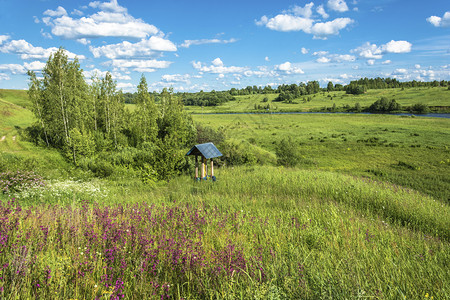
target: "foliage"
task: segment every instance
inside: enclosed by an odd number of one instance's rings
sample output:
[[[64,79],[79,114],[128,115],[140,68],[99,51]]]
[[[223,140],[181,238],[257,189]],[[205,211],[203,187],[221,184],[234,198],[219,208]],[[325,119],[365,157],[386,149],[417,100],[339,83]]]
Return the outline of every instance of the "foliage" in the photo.
[[[367,90],[367,87],[362,85],[352,84],[348,84],[350,85],[345,86],[345,90],[347,94],[351,94],[356,95],[364,94]]]
[[[412,105],[409,110],[414,113],[421,114],[426,114],[430,112],[430,107],[429,109],[428,105],[422,103],[418,103],[413,105]]]
[[[394,99],[390,100],[389,100],[385,97],[381,97],[381,98],[373,103],[368,109],[368,111],[373,112],[379,112],[383,113],[397,111],[401,110],[401,105],[397,103]]]
[[[294,167],[298,165],[300,161],[300,157],[298,151],[298,147],[291,137],[286,138],[288,139],[282,139],[278,144],[275,150],[275,151],[277,158],[277,163],[280,165],[288,167]]]

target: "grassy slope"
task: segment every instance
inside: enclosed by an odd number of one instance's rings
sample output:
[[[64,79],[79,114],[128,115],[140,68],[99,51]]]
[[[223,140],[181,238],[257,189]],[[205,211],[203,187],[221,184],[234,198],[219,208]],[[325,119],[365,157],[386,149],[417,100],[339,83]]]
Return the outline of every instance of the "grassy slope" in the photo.
[[[389,99],[394,99],[403,106],[408,106],[419,103],[426,104],[430,106],[450,106],[450,90],[443,87],[436,88],[423,88],[399,89],[370,90],[366,93],[362,95],[347,95],[343,92],[320,93],[315,95],[305,96],[305,98],[312,97],[311,101],[303,103],[303,97],[295,100],[293,104],[282,103],[273,101],[277,96],[277,94],[259,95],[237,96],[235,101],[231,101],[217,107],[202,107],[190,106],[185,108],[190,112],[198,113],[229,112],[253,112],[255,104],[264,106],[270,103],[273,111],[308,111],[312,109],[319,109],[323,107],[332,107],[335,102],[337,108],[347,104],[352,107],[358,102],[363,107],[369,106],[381,97],[386,97]],[[270,100],[266,103],[262,102],[266,96]],[[332,97],[332,101],[328,94]]]
[[[246,139],[272,153],[275,141],[291,134],[302,146],[306,170],[285,169],[267,166],[226,168],[217,170],[218,183],[194,183],[188,176],[182,176],[153,190],[130,178],[119,181],[102,181],[103,190],[108,190],[108,197],[100,198],[76,191],[62,194],[50,191],[27,198],[18,195],[19,202],[38,206],[34,209],[42,211],[20,225],[24,231],[35,230],[33,235],[40,236],[39,228],[60,221],[83,229],[84,216],[92,216],[92,211],[78,216],[70,212],[86,200],[104,205],[150,202],[161,208],[168,216],[172,207],[200,208],[199,212],[207,221],[201,229],[204,235],[202,246],[207,256],[233,243],[242,250],[246,258],[259,257],[268,280],[261,283],[242,276],[223,279],[220,286],[213,286],[208,276],[189,281],[172,269],[169,261],[163,280],[172,284],[173,297],[197,298],[195,283],[202,282],[202,286],[210,289],[211,297],[234,299],[241,297],[259,299],[282,297],[300,299],[377,297],[389,299],[421,298],[428,294],[436,299],[450,298],[450,275],[448,271],[450,213],[448,205],[408,189],[341,174],[335,171],[366,175],[365,169],[396,170],[399,159],[421,170],[406,169],[407,177],[423,177],[428,169],[431,175],[442,174],[448,185],[449,131],[447,120],[424,118],[403,118],[392,116],[331,115],[323,116],[194,116],[197,121],[217,127],[222,126],[237,140]],[[48,177],[57,177],[51,169],[70,169],[56,151],[39,148],[21,140],[19,135],[15,142],[0,143],[1,157],[9,156],[20,157],[22,167],[24,160],[34,156],[39,166],[38,171]],[[42,265],[42,270],[36,269],[36,277],[48,266],[59,267],[61,259],[72,258],[69,266],[78,266],[79,248],[86,246],[82,231],[74,240],[66,230],[62,233],[67,243],[63,250],[51,244],[41,252],[36,252],[38,265]],[[55,274],[64,290],[56,289],[59,298],[94,298],[102,289],[95,289],[102,271],[74,286],[69,279],[77,274],[77,269],[67,270],[67,277]],[[0,102],[0,112],[9,111],[6,118],[2,118],[0,129],[9,137],[16,132],[15,125],[23,127],[31,123],[30,113],[10,103]],[[133,279],[132,272],[124,271],[118,265],[117,270],[126,283],[126,296],[141,292],[147,285]],[[356,140],[376,136],[400,147],[366,146]],[[67,214],[57,215],[47,208],[49,203],[69,206]],[[23,285],[19,295],[34,297],[31,279]],[[171,232],[170,228],[154,232],[155,239],[162,234],[177,238],[177,231]],[[54,290],[43,291],[40,297],[54,297]],[[50,228],[49,240],[59,238],[58,233]],[[96,261],[96,270],[103,270],[104,264]],[[138,261],[140,253],[135,252],[131,260]],[[0,256],[6,263],[14,257]],[[421,143],[420,149],[409,147]],[[443,190],[450,190],[445,184]]]
[[[445,119],[416,117],[416,118],[387,115],[351,115],[329,114],[327,115],[194,115],[194,120],[211,127],[224,129],[227,135],[236,139],[249,141],[257,146],[273,153],[276,145],[281,139],[291,136],[300,146],[299,150],[304,159],[302,168],[337,171],[360,176],[371,176],[379,180],[388,180],[394,183],[411,187],[431,194],[445,201],[449,200],[450,182],[449,166],[450,162],[449,148],[450,134],[449,120]]]
[[[57,151],[36,146],[29,142],[23,140],[22,135],[24,134],[23,129],[31,125],[35,120],[33,113],[28,109],[31,105],[28,99],[26,91],[18,90],[0,90],[0,139],[5,136],[4,140],[0,142],[0,170],[14,170],[19,169],[32,170],[38,172],[44,172],[49,177],[56,177],[67,176],[67,171],[73,169],[61,156]]]

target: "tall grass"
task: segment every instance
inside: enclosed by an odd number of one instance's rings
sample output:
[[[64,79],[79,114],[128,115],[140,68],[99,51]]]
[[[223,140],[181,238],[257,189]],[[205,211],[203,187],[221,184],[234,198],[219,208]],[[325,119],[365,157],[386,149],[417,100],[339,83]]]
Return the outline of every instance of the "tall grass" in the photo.
[[[1,247],[0,260],[2,267],[0,283],[3,298],[97,298],[136,299],[150,298],[201,299],[345,299],[363,297],[384,299],[421,298],[427,294],[437,299],[448,298],[450,277],[448,269],[449,254],[448,233],[449,207],[415,192],[394,186],[327,172],[294,170],[271,167],[221,169],[217,171],[218,182],[195,182],[186,176],[171,181],[167,187],[130,189],[125,181],[110,185],[110,199],[103,200],[74,198],[75,202],[49,205],[33,205],[24,198],[12,203],[3,201],[0,210]],[[56,196],[47,199],[54,204]],[[433,217],[437,210],[441,218]],[[21,208],[17,203],[27,204]]]

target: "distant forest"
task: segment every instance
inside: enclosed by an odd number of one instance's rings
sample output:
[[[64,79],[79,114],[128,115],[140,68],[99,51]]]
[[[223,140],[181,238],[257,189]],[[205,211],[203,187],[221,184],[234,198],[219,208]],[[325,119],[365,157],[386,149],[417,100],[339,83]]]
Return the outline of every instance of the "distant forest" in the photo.
[[[318,81],[308,81],[307,83],[291,84],[281,84],[277,88],[273,88],[269,85],[264,87],[253,85],[241,89],[231,88],[230,90],[220,91],[213,90],[209,92],[202,91],[194,93],[174,93],[174,95],[179,97],[184,105],[191,106],[217,106],[226,102],[235,100],[235,96],[259,94],[278,94],[278,97],[273,101],[280,101],[289,102],[302,96],[314,94],[321,92],[344,91],[348,94],[362,94],[370,89],[408,88],[423,87],[444,87],[449,86],[449,81],[436,81],[425,82],[413,80],[414,81],[401,82],[396,79],[376,77],[378,78],[362,78],[358,80],[351,81],[348,85],[335,84],[328,82],[327,87],[321,88]],[[138,92],[133,93],[124,93],[123,96],[125,103],[132,104],[136,104]],[[150,93],[154,98],[155,102],[159,102],[160,95],[157,91]]]

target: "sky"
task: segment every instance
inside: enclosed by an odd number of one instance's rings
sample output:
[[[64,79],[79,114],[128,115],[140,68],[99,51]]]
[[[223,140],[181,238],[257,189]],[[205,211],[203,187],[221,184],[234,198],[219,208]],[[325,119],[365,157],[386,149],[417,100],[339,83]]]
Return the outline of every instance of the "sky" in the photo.
[[[117,83],[117,87],[125,92],[135,92],[142,74],[146,77],[150,91],[161,91],[165,86],[181,92],[217,91],[256,85],[261,86],[297,83],[317,80],[323,87],[329,82],[344,84],[359,78],[389,77],[404,81],[450,80],[450,2],[446,0],[317,0],[313,1],[263,0],[256,1],[236,0],[167,0],[163,1],[121,0],[98,1],[84,0],[0,0],[0,88],[15,89],[26,89],[28,85],[27,69],[35,71],[39,76],[50,55],[62,46],[71,60],[77,57],[88,83],[94,74],[102,78],[109,71]]]

